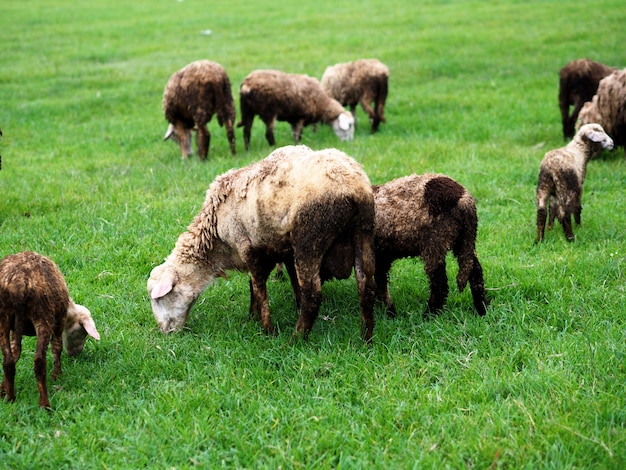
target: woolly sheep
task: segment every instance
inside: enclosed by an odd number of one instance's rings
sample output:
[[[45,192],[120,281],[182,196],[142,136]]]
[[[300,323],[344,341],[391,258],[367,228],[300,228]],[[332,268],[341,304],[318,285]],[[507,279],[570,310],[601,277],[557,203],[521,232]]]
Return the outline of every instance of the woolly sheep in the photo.
[[[307,336],[317,316],[321,300],[320,270],[323,258],[335,242],[346,243],[353,247],[355,255],[351,261],[355,269],[361,308],[363,333],[366,340],[370,340],[374,328],[373,305],[375,300],[373,239],[374,221],[374,204],[371,186],[361,166],[346,154],[335,149],[313,151],[305,146],[287,146],[276,150],[263,160],[240,169],[230,171],[216,178],[208,189],[203,207],[185,232],[180,235],[174,249],[163,264],[152,269],[147,285],[155,318],[160,329],[165,333],[182,328],[196,299],[217,277],[225,276],[225,271],[233,269],[250,273],[251,300],[250,314],[260,320],[265,333],[275,332],[270,317],[266,281],[277,261],[295,263],[296,278],[301,290],[300,312],[295,331]]]
[[[356,107],[359,102],[364,111],[368,114],[372,133],[377,131],[381,122],[386,122],[384,115],[384,107],[388,92],[388,84],[389,72],[388,67],[376,59],[360,59],[352,62],[340,63],[327,67],[321,79],[321,85],[325,92],[344,106],[348,106],[356,120]],[[375,108],[370,107],[373,101]]]
[[[241,120],[236,126],[244,128],[244,143],[247,150],[249,147],[251,130],[254,118],[257,114],[266,125],[265,137],[271,146],[275,146],[274,130],[275,120],[289,122],[295,143],[300,143],[303,126],[320,122],[331,125],[336,135],[343,141],[354,139],[354,117],[342,107],[340,103],[325,94],[316,78],[299,74],[291,74],[276,70],[255,70],[246,77],[240,87],[240,102]]]
[[[164,91],[162,104],[166,119],[170,123],[162,140],[171,139],[180,145],[183,160],[192,154],[191,143],[191,130],[197,131],[196,142],[200,159],[207,160],[211,136],[206,126],[216,113],[220,127],[225,125],[232,155],[236,153],[234,132],[235,110],[230,81],[226,71],[220,64],[206,60],[202,60],[191,63],[173,74],[167,83]]]
[[[563,135],[565,139],[571,139],[575,133],[575,125],[580,112],[584,104],[592,99],[596,93],[600,80],[609,75],[616,69],[588,59],[578,59],[567,64],[559,71],[559,104],[562,121]],[[571,115],[569,114],[570,106],[574,106]]]
[[[580,224],[582,207],[581,200],[588,161],[603,150],[613,148],[613,141],[599,124],[594,123],[584,125],[580,128],[573,140],[564,147],[547,152],[541,162],[536,193],[537,213],[537,242],[541,242],[544,237],[548,203],[549,203],[549,214],[548,229],[552,229],[554,219],[557,218],[563,227],[567,240],[572,242],[575,238],[571,224],[571,218],[573,214],[576,224]]]
[[[606,133],[613,139],[615,148],[619,146],[624,147],[624,152],[626,157],[626,69],[614,72],[601,80],[596,94],[590,102],[585,103],[579,115],[578,126],[590,123],[597,123],[603,126]]]
[[[446,270],[446,256],[448,251],[452,251],[458,260],[457,286],[462,292],[469,281],[475,308],[480,315],[485,315],[487,306],[482,267],[477,256],[475,248],[478,221],[474,199],[462,185],[447,176],[439,174],[413,175],[391,180],[382,186],[373,186],[375,205],[375,269],[376,297],[385,304],[388,315],[394,317],[397,312],[388,289],[389,272],[395,260],[407,257],[420,257],[424,263],[424,268],[430,283],[430,294],[426,312],[435,313],[443,308],[449,291]],[[323,267],[323,277],[343,279],[350,275],[351,246],[337,245],[326,258]],[[292,269],[287,263],[287,268],[292,280]],[[293,286],[295,292],[298,286]]]
[[[0,344],[3,356],[4,379],[0,388],[0,393],[10,401],[15,401],[14,382],[17,362],[20,358],[22,335],[37,336],[37,344],[34,362],[34,368],[39,390],[39,407],[50,408],[46,382],[46,358],[49,341],[52,343],[53,363],[53,381],[62,374],[60,356],[64,345],[68,355],[78,355],[83,349],[88,334],[99,341],[100,337],[89,311],[85,307],[75,304],[69,295],[65,280],[55,263],[45,256],[32,252],[23,252],[6,256],[0,263]]]

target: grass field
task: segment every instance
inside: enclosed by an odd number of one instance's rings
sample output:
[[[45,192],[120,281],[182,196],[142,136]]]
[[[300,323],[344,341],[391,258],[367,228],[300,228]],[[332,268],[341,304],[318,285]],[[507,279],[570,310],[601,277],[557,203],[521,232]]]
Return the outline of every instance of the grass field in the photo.
[[[624,207],[626,162],[620,149],[589,163],[584,198],[583,224],[575,229],[576,241],[568,244],[559,225],[535,246],[535,188],[540,159],[547,150],[563,145],[557,101],[558,69],[571,60],[585,56],[615,66],[626,66],[626,11],[622,0],[556,1],[367,0],[302,2],[165,0],[123,1],[24,0],[0,5],[0,156],[0,256],[30,248],[50,256],[64,272],[73,298],[91,309],[103,339],[89,342],[80,357],[63,356],[64,375],[50,385],[51,413],[37,409],[37,388],[32,368],[34,339],[26,338],[16,377],[17,402],[0,402],[0,468],[624,468],[626,464],[626,214]],[[290,342],[297,315],[288,283],[274,279],[269,284],[271,313],[280,333],[268,338],[248,316],[249,289],[246,274],[235,273],[211,286],[196,304],[183,332],[166,336],[157,330],[145,286],[150,269],[161,262],[201,206],[206,188],[217,174],[265,157],[269,152],[261,122],[255,120],[250,151],[244,152],[241,130],[237,130],[237,156],[230,156],[224,129],[213,120],[209,162],[182,161],[177,146],[160,140],[167,126],[161,109],[162,89],[172,73],[193,60],[208,58],[223,64],[230,76],[238,107],[238,84],[252,69],[273,68],[320,77],[327,65],[362,57],[378,57],[392,70],[385,123],[377,135],[370,135],[361,109],[354,142],[339,142],[328,126],[304,130],[303,143],[315,148],[338,147],[360,161],[374,184],[414,172],[442,172],[460,181],[476,197],[479,215],[478,252],[492,304],[484,319],[474,313],[469,292],[459,293],[452,281],[458,268],[451,257],[448,270],[452,286],[445,311],[432,321],[421,319],[429,289],[419,260],[399,260],[391,273],[391,293],[401,314],[393,321],[377,306],[373,346],[361,340],[355,280],[325,283],[321,314],[307,341]],[[292,144],[289,125],[277,124],[277,145]]]

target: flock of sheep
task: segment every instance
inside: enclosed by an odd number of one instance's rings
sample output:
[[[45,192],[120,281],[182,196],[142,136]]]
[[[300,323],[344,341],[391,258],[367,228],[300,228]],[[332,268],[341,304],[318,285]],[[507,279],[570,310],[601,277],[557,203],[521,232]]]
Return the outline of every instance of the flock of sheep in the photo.
[[[294,334],[307,335],[315,322],[322,300],[321,285],[330,278],[346,279],[354,271],[361,310],[361,327],[364,340],[371,341],[374,327],[373,309],[376,298],[383,302],[390,317],[397,313],[387,285],[392,262],[403,257],[421,257],[431,287],[426,312],[437,312],[444,306],[448,293],[445,256],[451,250],[458,261],[457,287],[462,291],[469,282],[475,310],[484,316],[487,307],[483,271],[475,250],[478,223],[475,200],[460,183],[442,174],[410,175],[373,187],[359,162],[337,149],[313,150],[303,144],[278,148],[263,160],[218,176],[207,190],[204,204],[163,264],[154,268],[146,284],[157,325],[165,334],[182,328],[194,303],[211,282],[233,269],[250,273],[250,313],[268,334],[275,331],[270,315],[266,282],[271,272],[281,263],[287,269],[299,314]],[[626,143],[626,70],[620,71],[586,60],[571,62],[561,70],[559,97],[564,137],[574,137],[565,147],[547,152],[541,164],[537,188],[537,241],[543,240],[546,220],[550,228],[556,218],[562,225],[568,240],[574,240],[570,217],[580,224],[582,190],[588,161],[603,150]],[[52,379],[61,374],[60,356],[63,346],[70,355],[81,353],[87,337],[101,339],[88,309],[73,302],[61,272],[51,259],[31,251],[6,256],[0,263],[0,345],[2,349],[4,374],[0,395],[14,401],[15,365],[20,356],[22,335],[36,335],[35,373],[42,407],[50,408],[46,385],[46,353],[51,342],[54,361]],[[276,119],[290,123],[296,145],[305,125],[330,124],[340,139],[353,139],[356,107],[359,102],[368,115],[373,133],[384,120],[389,70],[376,58],[329,66],[320,82],[311,77],[272,70],[255,70],[244,79],[240,88],[241,123],[245,146],[249,147],[252,122],[257,114],[266,125],[266,140],[275,146],[273,130]],[[226,130],[231,152],[235,154],[235,110],[228,76],[221,65],[208,61],[197,61],[173,74],[165,88],[162,105],[169,126],[164,138],[178,142],[184,159],[192,153],[192,134],[195,130],[199,158],[207,159],[211,137],[206,126],[214,114]]]

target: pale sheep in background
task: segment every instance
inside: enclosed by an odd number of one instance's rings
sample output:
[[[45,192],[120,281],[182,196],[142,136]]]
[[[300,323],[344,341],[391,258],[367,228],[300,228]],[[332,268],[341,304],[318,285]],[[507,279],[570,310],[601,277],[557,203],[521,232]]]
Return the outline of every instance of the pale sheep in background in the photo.
[[[330,124],[340,140],[352,140],[354,135],[354,117],[342,107],[340,103],[325,94],[317,79],[306,75],[285,73],[277,70],[256,70],[245,77],[240,87],[240,102],[241,120],[236,127],[243,127],[245,149],[249,148],[251,130],[254,118],[257,114],[266,126],[265,136],[270,146],[275,146],[274,129],[275,121],[286,121],[291,125],[292,133],[295,143],[300,143],[303,126],[319,123]]]
[[[549,210],[548,229],[552,229],[555,217],[561,223],[568,241],[573,241],[575,237],[572,230],[571,220],[572,214],[577,225],[581,223],[582,199],[583,187],[586,175],[587,162],[605,149],[613,149],[613,141],[599,124],[585,124],[579,129],[573,140],[564,147],[547,152],[541,162],[536,193],[537,213],[537,242],[541,242],[544,237],[548,206]]]
[[[352,62],[340,63],[327,67],[321,79],[321,85],[325,92],[344,106],[348,106],[356,120],[356,106],[360,103],[370,120],[372,133],[377,131],[381,122],[386,122],[384,115],[384,108],[388,92],[389,68],[377,59],[360,59]],[[370,107],[373,101],[375,108]]]
[[[162,103],[165,117],[170,124],[162,140],[171,139],[180,145],[183,160],[192,154],[191,143],[191,130],[197,131],[196,141],[199,159],[206,160],[208,155],[211,135],[206,127],[215,113],[220,126],[225,126],[232,155],[236,153],[234,132],[233,128],[236,115],[229,77],[224,68],[220,64],[206,60],[202,60],[191,63],[173,74],[167,83],[164,91]]]
[[[20,358],[22,335],[37,336],[37,344],[34,362],[34,368],[40,396],[39,407],[50,408],[46,382],[47,345],[52,342],[53,364],[52,380],[62,375],[61,364],[61,352],[64,345],[68,355],[78,355],[83,349],[88,334],[99,341],[100,337],[89,311],[85,307],[75,304],[69,295],[66,283],[59,269],[48,257],[32,252],[22,252],[17,254],[6,256],[0,263],[0,344],[3,356],[4,377],[0,389],[0,395],[5,396],[10,402],[15,400],[14,382],[17,362]]]

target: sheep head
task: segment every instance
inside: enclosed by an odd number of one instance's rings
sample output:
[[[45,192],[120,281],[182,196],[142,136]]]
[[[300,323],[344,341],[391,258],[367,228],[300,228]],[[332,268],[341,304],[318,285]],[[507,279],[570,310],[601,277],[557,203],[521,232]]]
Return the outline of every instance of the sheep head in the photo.
[[[601,125],[596,123],[582,125],[574,139],[581,139],[588,142],[587,146],[591,149],[590,153],[592,158],[604,149],[609,150],[613,149],[614,143],[610,136],[606,134],[606,133]]]
[[[74,356],[82,352],[87,336],[90,336],[97,340],[100,340],[100,336],[96,328],[95,322],[92,318],[89,310],[84,306],[76,304],[71,299],[68,307],[65,328],[63,332],[63,342],[67,355]]]
[[[192,139],[191,134],[194,129],[186,128],[183,130],[184,135],[179,135],[179,133],[174,125],[170,123],[167,130],[163,137],[164,142],[165,141],[170,139],[174,142],[181,147],[181,151],[183,154],[183,156],[189,156],[193,155],[192,144]],[[183,141],[184,143],[185,149],[183,149]]]
[[[353,140],[354,136],[354,132],[355,124],[354,118],[350,112],[343,112],[338,115],[338,117],[331,122],[334,133],[338,136],[341,141],[349,141]]]

